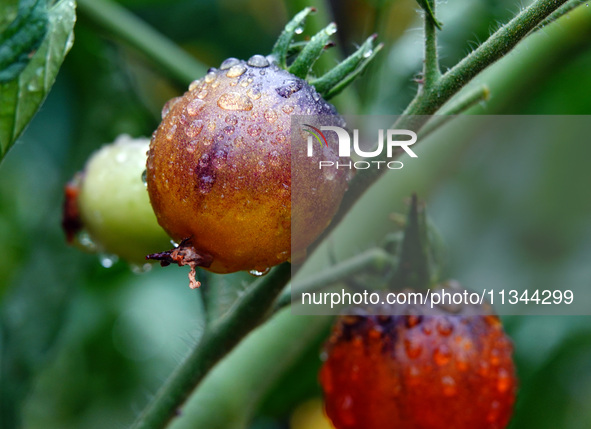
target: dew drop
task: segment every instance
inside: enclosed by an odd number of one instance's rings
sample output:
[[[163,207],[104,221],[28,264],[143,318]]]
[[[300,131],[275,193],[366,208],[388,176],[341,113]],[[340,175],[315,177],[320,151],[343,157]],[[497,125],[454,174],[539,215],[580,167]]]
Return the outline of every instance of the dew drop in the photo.
[[[336,175],[336,169],[327,168],[323,169],[324,173],[323,173],[326,180],[331,181],[335,179]]]
[[[227,153],[222,150],[218,150],[214,155],[213,164],[215,168],[219,169],[225,166],[226,165]]]
[[[447,364],[450,361],[451,357],[451,352],[449,348],[444,344],[442,344],[435,349],[433,357],[435,362],[438,366],[442,366]]]
[[[410,339],[405,339],[404,341],[404,345],[407,356],[411,359],[415,359],[415,358],[419,357],[422,351],[422,347],[421,344],[416,341],[414,341]]]
[[[234,141],[235,146],[238,148],[240,148],[244,146],[244,140],[242,136],[238,136]]]
[[[229,68],[226,74],[226,76],[230,78],[234,78],[240,76],[246,72],[247,68],[244,64],[240,63],[233,66]]]
[[[234,126],[228,126],[223,129],[223,131],[228,135],[234,134],[235,130]]]
[[[239,93],[235,92],[229,92],[220,96],[217,103],[219,107],[226,110],[241,111],[247,111],[252,110],[253,106],[252,101],[247,97]]]
[[[196,98],[187,104],[186,109],[188,115],[190,116],[194,116],[198,114],[205,106],[205,102],[198,98]]]
[[[195,120],[190,123],[190,125],[185,128],[185,133],[188,138],[193,138],[195,137],[202,131],[203,127],[203,122],[200,120]]]
[[[236,115],[232,114],[226,115],[225,122],[230,125],[235,125],[238,123],[238,119]]]
[[[314,100],[315,101],[319,101],[321,97],[319,93],[318,92],[314,92],[312,95],[312,97]]]
[[[183,125],[187,125],[189,121],[186,116],[187,115],[181,114],[178,118],[178,120],[179,124]]]
[[[279,166],[281,163],[281,158],[279,152],[275,151],[271,151],[273,152],[270,152],[268,157],[269,159],[269,163],[273,166]]]
[[[294,33],[298,35],[303,33],[303,27],[297,27],[294,31]]]
[[[164,105],[161,112],[161,117],[163,120],[168,113],[169,113],[172,108],[180,99],[180,97],[176,97],[167,101]]]
[[[251,125],[247,127],[247,132],[250,136],[255,137],[259,136],[262,130],[258,125]]]
[[[279,144],[283,143],[286,139],[286,135],[283,133],[278,133],[274,141],[277,144]]]
[[[208,194],[211,190],[213,186],[215,179],[211,176],[206,175],[201,177],[200,178],[199,185],[199,189],[200,193],[204,194]]]
[[[99,260],[101,264],[104,268],[111,268],[118,260],[118,256],[111,254],[100,254],[99,256]]]
[[[450,376],[444,376],[441,380],[444,395],[449,397],[454,396],[457,392],[456,384],[454,379]]]
[[[97,246],[90,235],[89,235],[87,231],[83,230],[77,234],[76,238],[78,242],[83,248],[84,249],[90,253],[93,253],[97,251]]]
[[[373,54],[373,50],[368,50],[364,52],[363,57],[364,58],[368,58]]]
[[[264,117],[269,123],[273,123],[277,120],[278,116],[276,112],[272,109],[269,109],[264,112]]]
[[[499,393],[503,393],[505,392],[510,388],[511,384],[511,378],[509,373],[506,369],[502,368],[498,371],[497,389]]]
[[[266,267],[268,268],[264,268],[261,270],[254,269],[249,271],[249,275],[250,273],[252,276],[259,277],[266,275],[270,270],[270,268]]]
[[[215,121],[209,121],[207,125],[207,129],[211,132],[215,131],[216,127],[216,125]]]
[[[147,186],[147,171],[148,170],[144,169],[141,175],[141,179],[143,184],[146,186]]]
[[[445,318],[440,318],[437,323],[437,331],[443,336],[448,336],[452,333],[453,329],[453,326],[450,321]]]
[[[283,84],[275,89],[278,94],[279,95],[284,98],[289,98],[295,93],[301,90],[303,86],[303,81],[296,79],[288,79],[283,82]]]
[[[493,366],[497,366],[500,365],[501,359],[501,354],[499,350],[497,349],[493,349],[491,352],[490,362]]]
[[[229,69],[234,66],[241,63],[241,61],[235,58],[231,57],[223,61],[220,66],[220,70],[225,70]]]
[[[258,85],[248,89],[247,93],[246,93],[248,97],[249,97],[253,100],[257,100],[261,98],[262,94],[261,87]]]
[[[194,80],[194,81],[190,83],[189,88],[188,86],[189,91],[193,91],[194,90],[202,84],[202,80],[200,79],[198,80]]]
[[[488,375],[489,371],[489,364],[485,361],[481,361],[478,367],[478,373],[479,375],[484,377]]]
[[[209,163],[209,161],[210,157],[208,153],[204,153],[199,160],[199,165],[201,168],[205,168]]]
[[[130,264],[131,271],[135,274],[142,274],[151,271],[153,265],[149,263],[146,263],[141,265],[139,264]]]
[[[217,74],[213,71],[209,71],[206,75],[204,79],[204,80],[206,83],[210,83],[214,82],[217,78]]]
[[[208,91],[207,89],[203,89],[197,94],[197,98],[201,100],[202,100],[208,95]]]
[[[291,114],[294,110],[294,107],[291,105],[285,105],[282,107],[282,111],[287,114]]]
[[[261,68],[267,67],[269,66],[269,62],[264,56],[260,55],[252,55],[254,56],[250,57],[247,63],[249,66]]]
[[[499,416],[500,405],[499,401],[493,401],[491,404],[489,413],[487,415],[487,420],[489,423],[493,423],[498,420]]]
[[[191,154],[195,151],[197,147],[199,142],[197,140],[193,140],[187,144],[186,151]]]
[[[170,141],[171,140],[173,139],[176,132],[177,127],[176,124],[175,125],[171,125],[173,126],[169,128],[166,134],[166,139]]]
[[[276,255],[276,258],[281,261],[285,261],[289,259],[289,252],[287,251],[282,251]]]
[[[265,164],[262,160],[258,162],[256,168],[257,172],[262,173],[264,173],[266,169],[266,165]]]
[[[408,329],[412,328],[416,326],[422,321],[422,317],[418,315],[408,315],[405,319],[405,323]]]

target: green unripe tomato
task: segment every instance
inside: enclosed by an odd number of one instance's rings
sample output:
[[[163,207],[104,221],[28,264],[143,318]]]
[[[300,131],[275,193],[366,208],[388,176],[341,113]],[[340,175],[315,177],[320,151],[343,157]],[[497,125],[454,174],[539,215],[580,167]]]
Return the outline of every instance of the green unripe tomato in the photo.
[[[170,238],[158,224],[148,197],[146,186],[142,179],[149,147],[149,140],[144,138],[133,139],[126,135],[121,135],[113,144],[105,145],[90,157],[81,176],[77,198],[77,205],[82,228],[87,232],[99,251],[117,255],[128,262],[136,264],[146,264],[145,256],[170,245]]]

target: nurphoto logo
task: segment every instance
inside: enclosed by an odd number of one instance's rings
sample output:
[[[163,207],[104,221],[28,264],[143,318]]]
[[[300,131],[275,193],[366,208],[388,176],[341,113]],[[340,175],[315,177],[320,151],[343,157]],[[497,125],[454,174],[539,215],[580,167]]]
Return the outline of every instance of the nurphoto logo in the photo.
[[[416,153],[409,147],[417,142],[417,136],[414,131],[402,129],[378,129],[378,144],[373,150],[367,151],[361,149],[359,141],[359,130],[354,128],[352,135],[344,128],[337,126],[322,126],[318,128],[308,124],[303,124],[306,128],[302,129],[309,134],[307,141],[307,157],[314,157],[314,145],[319,143],[320,147],[328,147],[328,140],[324,132],[335,132],[338,139],[338,152],[339,158],[350,159],[346,162],[319,160],[319,169],[333,168],[340,169],[353,169],[360,170],[374,167],[379,169],[383,167],[395,170],[403,168],[403,162],[396,160],[389,161],[381,159],[377,160],[373,159],[381,156],[386,149],[386,158],[389,159],[398,154],[400,148],[412,158],[417,158]],[[357,158],[362,158],[355,161],[351,159],[352,149]]]

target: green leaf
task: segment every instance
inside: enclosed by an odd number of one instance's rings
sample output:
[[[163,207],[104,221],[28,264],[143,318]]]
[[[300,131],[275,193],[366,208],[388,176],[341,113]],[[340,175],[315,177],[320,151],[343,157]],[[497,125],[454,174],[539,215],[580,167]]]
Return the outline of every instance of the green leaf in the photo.
[[[17,18],[0,34],[0,162],[24,130],[46,97],[54,82],[63,60],[73,43],[73,29],[76,17],[75,12],[75,4],[73,0],[61,0],[46,11],[45,1],[37,0],[25,0],[20,3]],[[43,21],[45,16],[46,27],[40,40],[38,40],[40,26]],[[8,57],[11,63],[5,67],[5,62]],[[11,80],[5,81],[3,77],[7,78],[14,74]],[[27,58],[23,61],[22,53],[26,53]]]
[[[0,83],[8,82],[16,78],[29,62],[31,58],[31,54],[37,49],[44,39],[47,29],[48,17],[46,0],[22,0],[19,4],[18,15],[12,22],[0,35]]]

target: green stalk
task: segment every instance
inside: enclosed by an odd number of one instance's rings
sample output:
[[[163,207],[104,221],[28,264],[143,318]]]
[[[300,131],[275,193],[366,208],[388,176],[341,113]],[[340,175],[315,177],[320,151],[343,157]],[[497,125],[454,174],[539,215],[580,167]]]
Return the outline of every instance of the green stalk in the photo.
[[[424,20],[425,44],[425,54],[423,80],[423,90],[428,90],[440,79],[441,75],[438,56],[437,41],[438,22],[435,16],[435,2],[432,0],[424,0],[425,5],[429,8]]]
[[[290,305],[292,300],[292,295],[307,292],[313,292],[321,290],[340,281],[346,280],[355,274],[368,269],[383,271],[394,263],[394,257],[380,247],[374,247],[363,252],[326,269],[320,273],[297,283],[298,289],[287,289],[282,293],[275,304],[274,312]]]
[[[426,123],[420,131],[418,135],[420,139],[423,139],[455,118],[455,116],[465,112],[477,104],[489,99],[490,95],[490,91],[486,85],[483,85],[465,92],[467,94],[460,95],[441,108],[442,109]]]
[[[267,276],[254,282],[234,304],[227,314],[214,322],[208,325],[202,337],[185,360],[173,373],[157,393],[151,402],[140,415],[132,427],[136,429],[148,429],[165,428],[178,412],[191,393],[200,383],[208,372],[248,334],[268,317],[274,301],[289,280],[291,272],[291,264],[285,263],[273,269]]]
[[[208,68],[186,52],[177,45],[120,5],[112,0],[78,0],[78,10],[80,15],[99,27],[105,30],[105,32],[143,54],[169,77],[184,86],[204,75]]]

